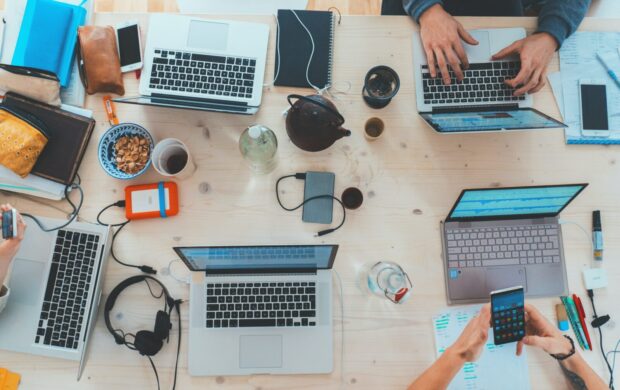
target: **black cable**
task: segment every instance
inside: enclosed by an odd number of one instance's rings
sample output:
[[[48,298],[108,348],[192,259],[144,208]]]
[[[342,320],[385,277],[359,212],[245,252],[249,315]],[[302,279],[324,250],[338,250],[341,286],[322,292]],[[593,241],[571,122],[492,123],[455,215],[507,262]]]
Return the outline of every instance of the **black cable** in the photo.
[[[151,357],[147,355],[146,355],[149,360],[150,363],[152,367],[156,377],[157,383],[157,389],[160,390],[160,385],[158,373],[154,364]]]
[[[281,201],[279,194],[279,186],[282,180],[294,177],[300,180],[305,180],[306,174],[304,173],[296,173],[298,174],[287,175],[279,178],[276,183],[276,188],[275,188],[277,200],[281,208],[285,210],[290,212],[295,211],[302,207],[307,203],[314,200],[319,199],[332,199],[338,202],[342,208],[343,216],[341,221],[339,225],[334,228],[332,228],[318,232],[316,236],[319,237],[324,235],[329,234],[341,228],[344,224],[346,220],[346,209],[342,201],[338,198],[332,195],[322,195],[314,196],[304,200],[302,203],[295,207],[289,208],[285,207]]]
[[[98,214],[96,219],[98,224],[111,227],[117,227],[112,236],[112,240],[111,244],[110,253],[112,257],[115,261],[121,265],[128,267],[140,269],[143,272],[149,274],[155,274],[158,272],[156,270],[149,266],[144,265],[140,266],[127,263],[119,259],[116,255],[114,251],[114,246],[116,238],[123,228],[128,225],[131,221],[128,219],[122,223],[110,224],[105,223],[101,221],[101,216],[104,212],[112,207],[125,207],[126,203],[125,201],[118,201],[116,202],[104,207]]]
[[[84,199],[84,194],[82,189],[79,183],[73,183],[73,184],[65,186],[64,193],[66,201],[68,202],[72,209],[70,216],[68,221],[60,226],[52,228],[48,228],[44,226],[42,222],[32,215],[27,213],[21,213],[22,216],[32,219],[38,226],[42,231],[47,232],[51,232],[56,231],[62,229],[66,227],[76,220],[82,207]],[[80,192],[80,197],[79,201],[77,205],[70,199],[69,194],[69,189],[76,189]]]
[[[614,369],[609,362],[607,355],[604,350],[603,336],[602,331],[600,326],[595,326],[597,329],[599,334],[600,350],[608,369],[610,376],[610,380],[608,385],[610,389],[614,390]],[[587,291],[589,299],[590,299],[594,315],[594,320],[599,319],[596,309],[594,301],[594,293],[592,289],[588,289]]]
[[[176,388],[178,368],[179,357],[180,355],[181,339],[182,331],[181,325],[182,323],[181,319],[180,306],[182,302],[183,304],[183,300],[176,300],[175,303],[175,308],[177,312],[179,333],[177,349],[177,353],[175,365],[175,369],[173,385],[173,390],[177,389]]]

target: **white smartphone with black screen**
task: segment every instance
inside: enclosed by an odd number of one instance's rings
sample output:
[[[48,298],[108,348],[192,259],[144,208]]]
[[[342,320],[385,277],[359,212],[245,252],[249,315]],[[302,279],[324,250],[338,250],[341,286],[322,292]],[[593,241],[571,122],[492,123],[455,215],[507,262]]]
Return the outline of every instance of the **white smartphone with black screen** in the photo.
[[[580,110],[582,129],[582,135],[588,137],[609,137],[608,101],[605,81],[601,80],[587,79],[579,79]]]
[[[133,20],[119,24],[115,26],[117,39],[117,44],[122,72],[128,72],[142,68],[143,64],[142,57],[142,46],[141,42],[140,29],[137,21]]]

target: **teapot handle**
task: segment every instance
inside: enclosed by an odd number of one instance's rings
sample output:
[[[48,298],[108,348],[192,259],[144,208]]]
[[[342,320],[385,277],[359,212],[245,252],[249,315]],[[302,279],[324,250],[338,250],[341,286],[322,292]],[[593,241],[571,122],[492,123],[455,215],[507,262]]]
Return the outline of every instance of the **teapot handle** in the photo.
[[[308,97],[296,94],[288,95],[287,99],[292,108],[293,104],[291,99],[298,99],[303,100],[309,103],[314,104],[321,107],[325,109],[337,118],[339,122],[338,126],[341,126],[345,121],[344,117],[340,113],[329,106],[321,102],[311,99]]]

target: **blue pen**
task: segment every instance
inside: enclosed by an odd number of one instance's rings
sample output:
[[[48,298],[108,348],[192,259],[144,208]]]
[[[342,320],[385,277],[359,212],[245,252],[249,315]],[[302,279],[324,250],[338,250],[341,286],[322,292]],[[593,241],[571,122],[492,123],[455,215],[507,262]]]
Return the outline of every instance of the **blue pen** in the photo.
[[[611,68],[608,64],[604,57],[599,53],[597,53],[597,57],[601,63],[602,63],[606,70],[608,74],[620,88],[620,80],[616,74]]]

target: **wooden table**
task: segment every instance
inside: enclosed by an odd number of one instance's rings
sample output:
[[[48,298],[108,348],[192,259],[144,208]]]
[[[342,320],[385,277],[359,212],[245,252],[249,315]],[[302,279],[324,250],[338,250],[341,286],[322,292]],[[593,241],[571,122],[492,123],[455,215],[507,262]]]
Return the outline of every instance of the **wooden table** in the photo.
[[[620,278],[620,215],[618,174],[620,166],[617,148],[597,146],[566,146],[562,130],[535,131],[506,134],[439,135],[425,126],[416,114],[412,64],[412,34],[416,25],[407,17],[344,17],[336,30],[334,67],[335,101],[353,134],[320,154],[305,153],[293,146],[286,134],[282,113],[287,107],[285,96],[293,90],[266,87],[259,115],[251,117],[116,104],[119,120],[141,124],[158,139],[175,136],[189,145],[199,169],[190,179],[180,182],[181,215],[171,219],[132,222],[118,238],[116,253],[130,263],[153,265],[174,296],[187,299],[189,288],[166,274],[166,267],[176,257],[171,248],[175,245],[298,244],[338,243],[342,246],[334,265],[344,283],[345,365],[341,365],[341,313],[339,304],[334,304],[335,366],[332,375],[304,376],[190,377],[187,373],[187,303],[183,307],[183,337],[178,388],[242,389],[339,389],[343,377],[347,389],[402,389],[435,359],[431,316],[446,308],[439,227],[462,188],[586,182],[591,184],[562,215],[589,229],[592,209],[602,209],[605,238],[605,265],[611,281]],[[147,359],[114,343],[100,314],[91,342],[83,380],[75,382],[77,363],[0,351],[0,364],[22,374],[23,389],[121,388],[153,389],[156,382]],[[361,209],[349,213],[344,229],[320,239],[313,236],[320,226],[301,223],[300,213],[285,213],[276,203],[273,186],[278,176],[310,170],[335,171],[337,195],[350,186],[360,187],[366,199]],[[86,196],[81,218],[92,222],[100,208],[123,197],[123,188],[130,183],[109,178],[99,166],[95,152],[100,135],[109,127],[100,96],[90,96],[86,102],[97,120],[97,127],[80,171]],[[399,306],[363,294],[357,284],[357,271],[366,263],[389,259],[403,265],[415,285],[411,300]],[[280,142],[278,169],[268,176],[253,176],[238,152],[238,138],[246,126],[257,121],[275,130]],[[113,321],[127,331],[152,328],[158,304],[143,285],[128,289],[117,305]],[[366,106],[360,97],[365,72],[378,63],[392,66],[403,80],[400,92],[387,108],[376,111]],[[591,262],[590,244],[578,227],[567,225],[563,228],[570,290],[586,298],[580,271]],[[530,350],[528,355],[532,388],[558,388],[563,379],[559,366],[542,352]],[[155,359],[164,389],[171,387],[177,336],[176,319],[171,341]],[[464,18],[466,28],[524,26],[531,30],[537,22],[530,18]],[[27,212],[59,217],[63,213],[29,199],[3,194],[2,198]],[[366,119],[381,116],[388,128],[383,138],[369,144],[361,134]],[[609,288],[596,292],[599,312],[610,312],[620,296],[620,285],[613,283]],[[110,261],[105,277],[104,293],[135,272]],[[110,24],[137,17],[147,31],[147,14],[97,14],[96,24]],[[271,17],[237,17],[272,24],[266,81],[272,79],[276,24]],[[559,118],[552,92],[547,86],[535,98],[536,107]],[[618,27],[618,20],[585,20],[581,29],[608,30]],[[286,182],[285,202],[296,203],[302,197],[302,183]],[[607,377],[598,346],[584,355],[597,371]],[[533,301],[553,321],[556,298]],[[612,324],[605,327],[606,350],[620,337],[620,330]],[[136,94],[138,83],[133,74],[125,75],[127,95]],[[162,179],[153,170],[130,184],[155,182]],[[178,278],[188,276],[185,267],[177,261],[171,269]],[[122,220],[121,212],[110,212],[108,219]],[[558,70],[557,58],[551,63],[551,70]],[[61,202],[52,206],[66,208]]]

